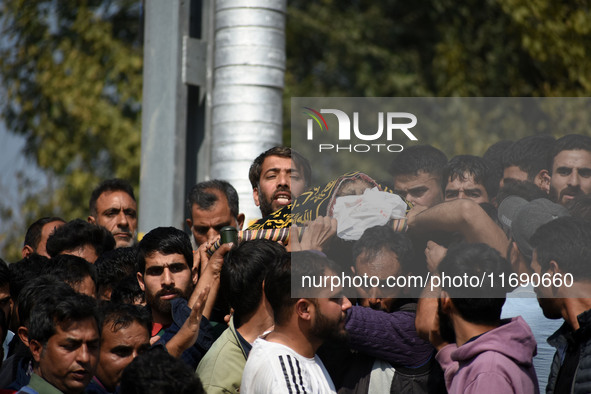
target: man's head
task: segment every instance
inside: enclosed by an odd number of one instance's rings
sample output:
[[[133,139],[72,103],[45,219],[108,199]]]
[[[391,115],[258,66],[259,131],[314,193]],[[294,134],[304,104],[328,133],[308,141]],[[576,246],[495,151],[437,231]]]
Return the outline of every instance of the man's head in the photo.
[[[466,198],[474,200],[478,203],[489,202],[492,197],[495,196],[499,185],[495,185],[492,179],[490,170],[486,162],[481,157],[470,155],[459,155],[451,159],[445,168],[443,180],[445,200],[448,201],[460,198]]]
[[[93,264],[101,254],[107,251],[112,250],[115,246],[115,241],[112,235],[105,228],[92,225],[80,219],[75,219],[54,230],[48,239],[46,247],[48,253],[51,257],[55,257],[61,254],[69,254],[81,257]]]
[[[143,394],[147,393],[154,394],[201,394],[205,392],[201,383],[197,375],[182,360],[172,357],[162,346],[156,346],[151,348],[133,360],[130,364],[124,371],[122,375],[120,390],[120,394]]]
[[[391,172],[394,182],[394,192],[413,204],[428,207],[435,205],[443,201],[443,191],[441,186],[443,169],[447,163],[447,158],[445,154],[439,150],[429,145],[418,145],[406,149],[396,155],[391,167]]]
[[[253,197],[256,205],[259,206],[263,217],[264,217],[289,204],[303,192],[308,187],[311,180],[311,170],[310,165],[306,159],[298,153],[290,148],[284,147],[274,147],[259,155],[253,162],[249,171],[249,177],[253,190]]]
[[[101,306],[100,312],[101,318],[101,344],[99,360],[96,375],[101,384],[110,392],[115,392],[116,388],[120,382],[123,371],[138,355],[146,351],[150,346],[150,337],[152,321],[149,312],[144,308],[138,306],[126,304],[116,304],[108,302]]]
[[[132,246],[135,242],[137,226],[137,206],[133,190],[129,182],[121,179],[111,179],[103,182],[96,188],[92,192],[89,202],[89,213],[88,222],[102,226],[111,232],[116,241],[116,247],[125,247]]]
[[[100,336],[99,319],[95,300],[88,296],[76,294],[57,300],[39,300],[32,310],[28,329],[29,345],[34,360],[37,366],[36,371],[38,375],[64,393],[69,394],[82,393],[94,375],[99,356]]]
[[[66,223],[64,220],[58,217],[44,217],[39,219],[30,225],[26,233],[23,247],[21,251],[22,258],[24,258],[34,253],[47,257],[50,257],[46,250],[46,246],[47,240],[56,228],[61,226]]]
[[[104,300],[109,300],[113,290],[119,282],[124,278],[131,275],[135,276],[136,272],[137,252],[136,246],[116,249],[103,253],[96,262],[98,295],[99,299]]]
[[[580,284],[587,284],[587,289],[583,291],[577,291],[576,296],[580,298],[591,298],[588,284],[591,282],[591,268],[589,264],[591,260],[591,223],[580,218],[568,217],[561,217],[545,224],[536,230],[530,241],[534,249],[532,264],[533,271],[541,276],[546,274],[552,278],[559,276],[564,279],[566,274],[572,275],[573,283],[568,287],[563,283],[557,287],[558,282],[554,281],[548,286],[540,286],[535,289],[538,297],[538,301],[546,317],[551,318],[558,318],[563,317],[561,313],[564,298],[575,293],[569,294],[570,289],[578,289]]]
[[[192,232],[197,246],[208,241],[212,242],[216,240],[220,233],[221,228],[228,226],[232,226],[241,231],[245,219],[244,214],[239,213],[239,200],[237,192],[232,185],[225,181],[221,180],[211,180],[196,184],[191,190],[187,199],[187,203],[191,216],[186,222]]]
[[[449,342],[455,342],[453,332],[464,322],[480,325],[495,326],[499,324],[502,308],[504,304],[506,290],[497,285],[496,287],[485,279],[480,286],[475,286],[468,281],[455,286],[453,281],[443,282],[441,295],[439,301],[440,328],[443,339]],[[497,278],[510,272],[510,268],[507,261],[495,250],[484,244],[459,244],[449,248],[446,255],[440,264],[439,271],[451,278],[468,277],[482,278],[489,275]]]
[[[319,344],[330,337],[343,338],[347,336],[344,327],[346,312],[351,306],[350,302],[342,293],[342,288],[336,288],[332,290],[327,288],[320,289],[315,295],[322,296],[311,298],[291,298],[292,275],[299,284],[303,276],[316,277],[327,275],[333,275],[339,271],[335,263],[327,258],[308,251],[302,251],[284,255],[281,261],[269,268],[264,281],[264,293],[274,313],[275,327],[281,326],[299,330],[303,332],[309,342]],[[292,265],[292,260],[297,263]]]
[[[503,177],[499,187],[503,187],[505,183],[508,179],[519,181],[526,181],[534,183],[539,188],[547,192],[549,191],[550,177],[549,175],[551,156],[555,141],[554,137],[547,135],[536,135],[523,138],[515,142],[508,147],[503,154]]]
[[[578,195],[591,193],[591,137],[571,134],[573,135],[567,135],[557,140],[552,154],[550,188],[551,197],[557,202],[564,205]]]
[[[59,255],[52,259],[43,266],[43,273],[52,275],[65,282],[78,292],[96,298],[97,288],[97,274],[95,266],[79,256],[63,254],[65,255]]]
[[[389,226],[376,226],[366,230],[353,247],[353,257],[356,265],[352,268],[356,275],[361,276],[367,275],[369,277],[374,276],[385,282],[388,277],[396,277],[409,274],[414,270],[414,254],[411,241],[406,235],[396,232]],[[400,296],[401,294],[392,294],[384,292],[384,289],[372,288],[368,298],[362,298],[361,305],[388,312],[393,312],[394,305],[397,300],[394,296]]]
[[[241,243],[238,247],[230,250],[225,257],[221,273],[220,292],[224,294],[229,304],[234,310],[234,325],[239,327],[244,323],[256,312],[263,300],[263,283],[268,267],[278,263],[286,253],[285,248],[276,242],[265,239],[258,239]]]
[[[507,255],[508,261],[510,261],[513,268],[514,272],[531,274],[531,264],[533,249],[530,243],[530,238],[540,226],[559,217],[567,216],[568,212],[566,208],[558,204],[552,202],[546,198],[540,198],[529,202],[520,197],[514,196],[509,196],[502,201],[499,206],[498,213],[499,220],[503,226],[507,229],[508,235],[511,241]]]
[[[147,305],[151,306],[155,322],[163,323],[157,319],[170,319],[171,305],[171,300],[177,297],[189,298],[197,281],[197,271],[193,271],[193,255],[190,240],[186,233],[173,227],[158,227],[144,236],[138,246],[138,268],[137,277],[139,285],[145,293]]]

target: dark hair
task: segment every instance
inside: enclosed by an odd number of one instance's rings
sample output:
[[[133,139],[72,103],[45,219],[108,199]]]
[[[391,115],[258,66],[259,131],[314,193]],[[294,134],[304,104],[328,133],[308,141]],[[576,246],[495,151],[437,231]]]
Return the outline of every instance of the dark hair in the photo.
[[[135,275],[131,275],[122,279],[114,288],[111,295],[111,302],[116,303],[134,304],[138,300],[144,303],[145,299],[145,294],[140,287],[137,279]]]
[[[38,246],[41,239],[42,234],[42,230],[45,225],[49,223],[57,221],[66,223],[64,220],[58,217],[42,217],[34,222],[29,226],[25,235],[24,246],[30,246],[34,250],[36,250]]]
[[[73,250],[90,244],[95,250],[97,257],[104,252],[115,249],[115,240],[110,232],[103,227],[94,225],[80,219],[75,219],[56,229],[54,233],[48,238],[46,248],[49,255],[54,257],[65,251]]]
[[[102,294],[105,289],[113,289],[121,279],[129,275],[134,275],[137,271],[136,267],[137,257],[137,247],[125,247],[112,250],[104,253],[99,257],[95,263],[97,274],[97,281],[98,293]]]
[[[222,268],[221,275],[220,292],[225,295],[227,301],[234,310],[234,324],[238,328],[251,314],[255,312],[261,301],[263,292],[262,284],[269,266],[278,263],[286,252],[284,247],[276,242],[265,239],[257,239],[244,242],[226,254]]]
[[[500,183],[500,182],[503,177],[503,155],[505,151],[513,142],[509,140],[503,140],[495,143],[489,147],[483,155],[483,159],[487,162],[491,171],[491,175],[494,179],[496,183]]]
[[[476,324],[493,324],[499,322],[505,299],[505,294],[507,290],[498,285],[496,287],[486,280],[490,274],[496,278],[500,275],[512,272],[509,264],[497,251],[485,244],[472,244],[460,243],[449,248],[446,255],[440,264],[439,271],[446,276],[451,278],[464,276],[481,278],[486,275],[481,287],[471,286],[469,282],[464,285],[456,286],[452,283],[444,281],[442,287],[451,297],[454,305],[463,319]]]
[[[89,211],[92,216],[97,216],[97,210],[96,203],[98,199],[103,193],[108,192],[121,191],[127,193],[135,202],[136,200],[134,194],[133,189],[130,183],[126,180],[116,178],[104,181],[95,188],[92,193],[89,202]]]
[[[327,258],[311,251],[300,251],[284,254],[279,262],[269,267],[264,282],[264,293],[274,313],[274,320],[276,325],[283,324],[289,319],[293,305],[297,302],[298,298],[291,298],[292,279],[297,283],[302,283],[301,278],[305,276],[315,277],[324,276],[327,270],[335,272],[340,272],[335,263]],[[307,289],[312,292],[314,289]],[[296,263],[292,264],[292,259]]]
[[[275,156],[287,158],[291,158],[296,167],[301,170],[305,181],[305,185],[309,186],[311,182],[311,169],[309,161],[296,151],[288,147],[273,147],[259,155],[252,163],[249,170],[249,179],[253,189],[257,188],[259,185],[263,163],[266,158],[271,156]]]
[[[177,254],[183,255],[189,268],[193,268],[193,256],[191,243],[188,235],[184,232],[173,227],[159,227],[152,230],[143,237],[138,246],[138,264],[137,269],[142,275],[145,271],[145,259],[154,253],[158,252],[164,255]]]
[[[90,318],[95,320],[98,332],[100,335],[100,329],[97,305],[95,299],[86,295],[75,293],[59,299],[53,299],[47,298],[38,300],[31,310],[28,329],[29,340],[35,340],[45,346],[50,338],[55,335],[57,326],[74,321],[80,321]]]
[[[121,381],[119,394],[143,394],[147,393],[154,394],[203,394],[204,390],[200,380],[194,372],[182,361],[172,356],[161,346],[156,346],[139,355],[123,370]]]
[[[239,214],[239,198],[236,190],[231,184],[223,180],[216,179],[198,183],[190,190],[187,200],[187,206],[190,213],[193,205],[197,205],[204,210],[209,210],[218,200],[218,195],[211,192],[214,190],[221,192],[226,198],[232,216],[236,218]]]
[[[549,172],[552,172],[553,163],[555,158],[560,152],[570,150],[583,150],[591,152],[591,137],[583,135],[575,134],[570,134],[562,137],[557,140],[552,151]]]
[[[43,273],[53,275],[65,282],[74,287],[84,281],[85,278],[90,277],[94,283],[96,288],[97,282],[97,274],[95,266],[79,256],[63,254],[52,258],[43,267]]]
[[[457,178],[463,181],[466,179],[466,175],[472,175],[474,179],[474,183],[483,185],[488,195],[489,199],[491,199],[496,195],[499,186],[498,182],[495,183],[490,168],[485,160],[480,157],[472,155],[458,155],[449,160],[445,168],[442,180],[442,187],[444,191],[449,182],[454,180]]]
[[[401,175],[417,175],[421,172],[435,175],[439,179],[441,179],[443,169],[447,163],[447,157],[442,151],[430,145],[417,145],[405,149],[401,152],[397,154],[391,165],[390,170],[391,175],[395,178]]]
[[[359,256],[363,254],[367,260],[373,259],[383,250],[388,250],[396,253],[401,270],[400,274],[405,274],[411,272],[416,271],[414,253],[412,242],[409,237],[404,234],[394,231],[390,226],[375,226],[365,230],[362,236],[355,243],[353,247],[353,261],[355,262]]]
[[[105,301],[107,302],[102,302],[99,308],[100,326],[102,330],[108,325],[110,325],[110,331],[116,331],[129,327],[132,323],[137,322],[144,328],[145,328],[149,336],[151,335],[152,323],[151,315],[147,308],[140,306],[129,304],[116,303]]]
[[[34,307],[39,300],[52,300],[53,304],[59,300],[76,293],[73,288],[55,276],[46,274],[34,278],[23,288],[18,297],[17,302],[19,320],[20,325],[28,327],[32,308]]]
[[[551,168],[552,150],[556,141],[555,138],[549,135],[535,135],[525,137],[515,142],[507,148],[503,156],[503,169],[513,166],[517,166],[521,170],[527,173],[527,179],[532,182],[536,175],[542,170],[547,170]]]
[[[571,216],[581,218],[591,222],[591,195],[585,194],[579,194],[572,200],[567,203],[567,208]]]
[[[542,269],[542,273],[548,271],[551,261],[555,261],[563,272],[572,274],[575,280],[591,279],[591,268],[589,264],[591,260],[591,222],[578,218],[568,216],[555,219],[539,227],[530,240],[530,243],[537,253],[537,259]]]
[[[0,286],[9,285],[10,283],[10,272],[8,266],[6,262],[0,258]]]
[[[38,277],[41,273],[45,264],[50,260],[44,256],[36,254],[32,254],[14,263],[9,265],[10,279],[10,292],[12,300],[17,300],[18,297],[21,291],[26,285],[29,282],[34,278]]]
[[[548,198],[548,194],[541,189],[535,184],[529,181],[523,181],[512,179],[508,179],[504,181],[504,186],[500,188],[497,194],[496,199],[497,207],[506,198],[510,196],[517,196],[529,201],[541,198]]]

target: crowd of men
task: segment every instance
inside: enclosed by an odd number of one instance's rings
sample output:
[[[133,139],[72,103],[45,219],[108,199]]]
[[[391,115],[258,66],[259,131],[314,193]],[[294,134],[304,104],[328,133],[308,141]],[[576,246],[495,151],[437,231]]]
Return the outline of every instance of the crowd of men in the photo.
[[[586,268],[591,261],[591,137],[570,134],[558,139],[543,134],[492,145],[482,157],[471,155],[448,156],[431,145],[416,145],[393,155],[391,185],[376,186],[378,192],[398,195],[408,209],[404,218],[381,225],[364,224],[355,240],[339,239],[333,211],[317,209],[310,222],[280,241],[264,238],[217,245],[222,227],[230,226],[242,231],[246,224],[235,188],[220,178],[199,183],[188,192],[188,232],[172,227],[157,227],[137,240],[138,212],[134,191],[126,179],[105,180],[90,193],[88,219],[41,218],[29,226],[24,238],[22,260],[8,264],[0,260],[0,338],[4,343],[0,379],[0,393],[253,393],[540,393],[591,393],[591,269]],[[299,195],[314,188],[309,161],[288,147],[274,147],[258,155],[248,172],[254,199],[263,219],[297,205]],[[375,278],[381,285],[346,290],[343,286],[323,287],[301,297],[293,297],[294,278],[338,276],[342,273]],[[377,183],[366,174],[341,181],[333,198],[364,194]],[[420,295],[409,287],[389,288],[390,279],[412,275],[430,278]],[[445,277],[492,278],[478,284],[440,280]]]

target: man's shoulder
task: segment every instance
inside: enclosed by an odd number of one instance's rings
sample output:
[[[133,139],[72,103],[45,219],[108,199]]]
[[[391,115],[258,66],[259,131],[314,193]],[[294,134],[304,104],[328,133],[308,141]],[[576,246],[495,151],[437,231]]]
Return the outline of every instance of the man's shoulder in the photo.
[[[246,358],[237,340],[230,329],[228,327],[214,343],[199,364],[196,371],[205,388],[209,386],[224,387],[239,385],[246,362]]]

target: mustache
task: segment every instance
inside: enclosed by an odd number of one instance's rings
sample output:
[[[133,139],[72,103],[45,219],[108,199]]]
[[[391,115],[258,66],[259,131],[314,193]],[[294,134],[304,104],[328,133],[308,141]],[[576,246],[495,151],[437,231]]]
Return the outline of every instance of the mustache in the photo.
[[[562,199],[563,196],[567,194],[570,195],[576,196],[577,195],[582,194],[582,190],[581,190],[580,186],[568,186],[560,192],[560,198]]]
[[[182,296],[182,291],[181,293],[180,289],[173,287],[169,287],[171,288],[164,288],[156,293],[156,296],[159,297],[166,295],[175,294],[179,296]]]
[[[276,198],[277,195],[281,193],[288,193],[291,199],[291,193],[290,188],[286,186],[281,185],[279,186],[278,186],[273,195],[273,198]]]

